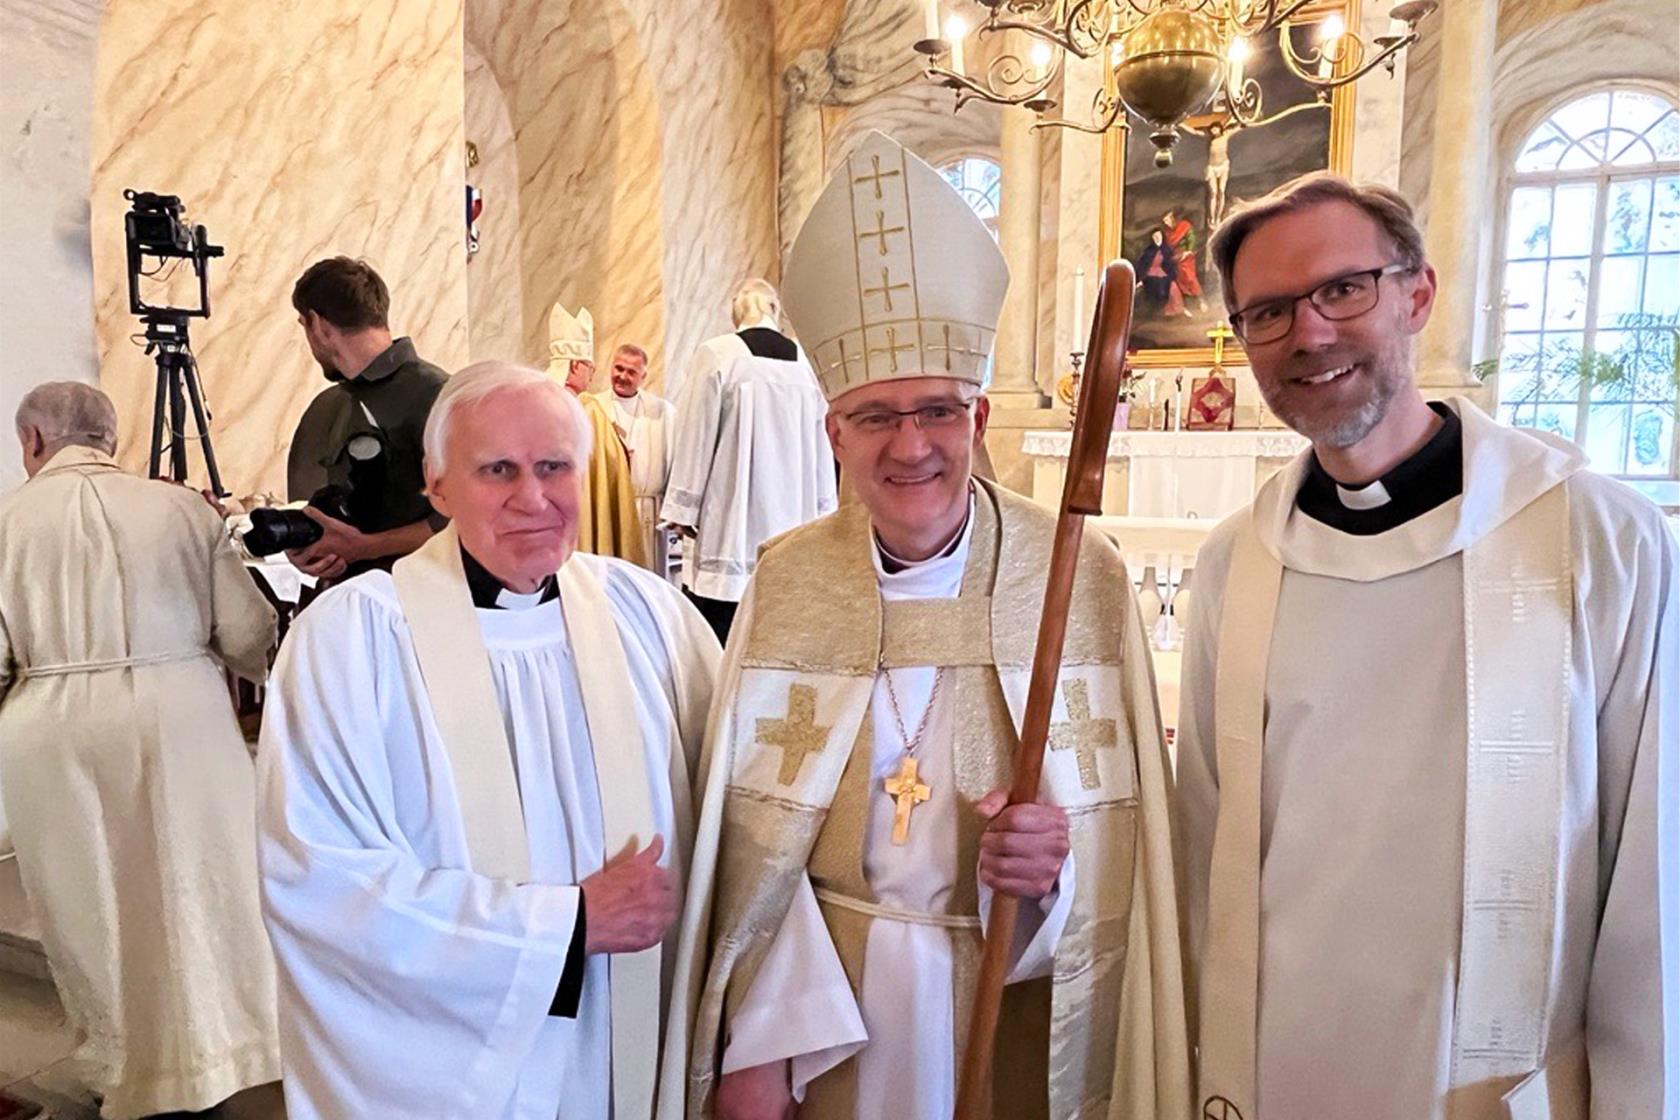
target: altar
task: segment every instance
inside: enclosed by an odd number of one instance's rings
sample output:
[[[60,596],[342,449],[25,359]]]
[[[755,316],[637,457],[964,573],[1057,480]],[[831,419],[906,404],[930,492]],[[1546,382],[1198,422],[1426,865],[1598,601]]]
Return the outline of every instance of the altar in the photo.
[[[1287,429],[1250,429],[1225,431],[1115,431],[1110,437],[1103,501],[1105,515],[1150,518],[1197,519],[1216,522],[1248,504],[1261,484],[1309,445],[1307,439]],[[1071,431],[1038,430],[1024,434],[1022,449],[1031,462],[1031,497],[1051,509],[1059,506],[1071,441]]]

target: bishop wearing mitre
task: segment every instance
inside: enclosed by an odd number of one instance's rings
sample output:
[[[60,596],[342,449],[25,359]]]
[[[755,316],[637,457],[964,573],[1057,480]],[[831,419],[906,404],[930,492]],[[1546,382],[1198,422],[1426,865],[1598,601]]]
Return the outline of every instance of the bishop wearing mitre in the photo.
[[[829,406],[826,433],[860,500],[769,543],[746,591],[728,647],[708,735],[703,798],[673,996],[690,1000],[687,1018],[673,1006],[661,1085],[661,1116],[782,1116],[797,1103],[800,1120],[950,1120],[990,898],[999,890],[1021,898],[993,1072],[990,1114],[1000,1119],[1100,1117],[1153,1120],[1190,1114],[1184,992],[1168,804],[1169,774],[1146,639],[1121,556],[1093,533],[1080,553],[1039,803],[1004,807],[1028,686],[1055,522],[1054,513],[970,474],[988,420],[987,363],[1009,275],[993,240],[959,195],[933,170],[883,134],[871,133],[838,167],[798,237],[784,273],[785,308],[811,356]]]
[[[648,543],[638,513],[629,451],[609,412],[588,390],[595,372],[593,318],[588,308],[580,308],[575,317],[558,301],[550,312],[548,375],[560,382],[580,401],[592,433],[592,450],[584,477],[584,503],[580,513],[578,544],[579,551],[621,558],[646,567]]]

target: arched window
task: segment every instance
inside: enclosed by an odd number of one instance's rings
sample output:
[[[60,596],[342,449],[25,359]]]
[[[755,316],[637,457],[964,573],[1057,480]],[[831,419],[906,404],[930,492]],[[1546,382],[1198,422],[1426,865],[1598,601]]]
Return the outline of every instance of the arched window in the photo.
[[[1504,224],[1499,413],[1507,422],[1552,431],[1583,446],[1596,469],[1620,476],[1672,477],[1680,463],[1676,439],[1677,382],[1676,341],[1680,328],[1680,112],[1670,100],[1647,92],[1619,88],[1586,95],[1557,109],[1526,138],[1515,160]]]
[[[1001,180],[1000,166],[996,163],[983,157],[967,157],[952,161],[938,168],[947,180],[963,197],[996,238]]]

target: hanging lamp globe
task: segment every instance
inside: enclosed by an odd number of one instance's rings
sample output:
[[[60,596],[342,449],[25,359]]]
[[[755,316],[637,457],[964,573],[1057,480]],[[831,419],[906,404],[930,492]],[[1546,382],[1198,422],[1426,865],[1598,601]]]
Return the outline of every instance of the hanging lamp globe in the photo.
[[[1190,115],[1205,107],[1221,87],[1226,73],[1225,44],[1214,21],[1194,11],[1166,8],[1147,17],[1121,38],[1119,59],[1110,59],[1116,93],[1130,112],[1151,127],[1150,140],[1155,147],[1155,165],[1163,168],[1172,162],[1172,150],[1179,138],[1178,126]]]

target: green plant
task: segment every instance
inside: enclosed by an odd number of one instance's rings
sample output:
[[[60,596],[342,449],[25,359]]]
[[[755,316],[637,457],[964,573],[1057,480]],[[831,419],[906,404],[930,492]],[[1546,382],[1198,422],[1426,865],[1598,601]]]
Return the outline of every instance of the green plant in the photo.
[[[1614,351],[1599,351],[1558,341],[1519,355],[1503,355],[1474,364],[1471,371],[1480,382],[1499,372],[1527,379],[1525,390],[1519,397],[1506,396],[1502,402],[1520,414],[1521,407],[1541,401],[1575,397],[1584,382],[1592,396],[1649,401],[1673,415],[1680,400],[1680,316],[1635,313],[1619,316],[1614,328],[1606,333],[1620,338]]]

